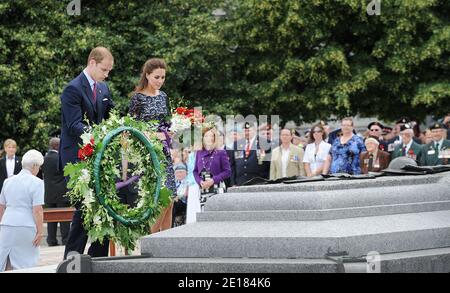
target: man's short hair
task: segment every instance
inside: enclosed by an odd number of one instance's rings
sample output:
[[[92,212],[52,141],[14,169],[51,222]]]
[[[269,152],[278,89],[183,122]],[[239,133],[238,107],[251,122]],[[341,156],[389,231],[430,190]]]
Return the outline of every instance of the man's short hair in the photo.
[[[60,145],[60,139],[56,137],[54,137],[49,140],[49,148],[53,150],[58,150]]]
[[[113,61],[114,59],[111,53],[108,48],[102,47],[97,47],[93,49],[92,49],[88,57],[88,59],[87,63],[89,64],[89,61],[92,59],[96,61],[96,63],[100,63],[106,58],[111,58]]]

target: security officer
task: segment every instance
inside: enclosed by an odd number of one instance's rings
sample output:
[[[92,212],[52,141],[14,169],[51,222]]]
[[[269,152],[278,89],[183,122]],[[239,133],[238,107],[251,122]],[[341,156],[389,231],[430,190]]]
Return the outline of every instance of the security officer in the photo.
[[[414,132],[410,124],[405,124],[400,127],[400,135],[402,142],[396,146],[391,156],[393,160],[398,157],[405,156],[413,159],[419,162],[419,156],[423,145],[418,144],[413,140]]]
[[[270,153],[270,149],[266,150],[265,149],[257,133],[255,124],[251,124],[247,122],[244,126],[244,139],[238,140],[235,144],[230,159],[230,163],[232,171],[231,182],[231,186],[239,186],[252,179],[258,177],[268,179],[270,170],[270,160],[266,160],[266,156]]]
[[[434,123],[430,128],[433,138],[433,142],[426,145],[422,148],[420,158],[420,165],[425,166],[447,165],[450,161],[450,140],[445,140],[444,137],[445,126],[441,123]]]

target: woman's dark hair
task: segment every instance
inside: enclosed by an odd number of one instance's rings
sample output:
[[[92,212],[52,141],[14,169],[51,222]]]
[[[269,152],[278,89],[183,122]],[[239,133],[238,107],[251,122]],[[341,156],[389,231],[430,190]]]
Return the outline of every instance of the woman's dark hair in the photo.
[[[141,76],[139,81],[135,88],[135,92],[138,92],[143,90],[147,87],[148,83],[148,81],[146,76],[147,74],[151,74],[154,70],[159,69],[166,69],[166,65],[164,60],[162,59],[157,58],[153,58],[146,61],[142,69]]]
[[[314,129],[319,128],[322,132],[322,139],[325,140],[327,136],[327,135],[322,124],[320,123],[317,124],[312,126],[311,130],[310,131],[309,139],[308,143],[313,143],[315,142],[314,135]]]

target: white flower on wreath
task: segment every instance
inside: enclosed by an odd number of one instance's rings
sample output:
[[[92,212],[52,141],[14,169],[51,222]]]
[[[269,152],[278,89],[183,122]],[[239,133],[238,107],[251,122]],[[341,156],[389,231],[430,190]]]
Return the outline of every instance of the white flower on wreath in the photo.
[[[90,208],[92,203],[94,203],[96,201],[94,195],[94,193],[92,189],[90,189],[85,193],[83,203],[86,207]]]
[[[85,145],[89,144],[92,137],[92,133],[90,132],[86,132],[82,134],[81,137],[83,144],[84,145]]]
[[[191,120],[185,116],[183,115],[178,115],[176,114],[172,116],[171,122],[171,126],[170,130],[176,133],[181,131],[185,129],[189,129],[191,126]]]
[[[102,225],[102,221],[100,216],[99,215],[95,215],[97,216],[94,216],[93,220],[93,224],[96,226],[100,226]]]
[[[86,169],[82,169],[81,172],[82,174],[79,178],[80,181],[84,183],[89,184],[89,183],[91,179],[91,177],[89,171]]]

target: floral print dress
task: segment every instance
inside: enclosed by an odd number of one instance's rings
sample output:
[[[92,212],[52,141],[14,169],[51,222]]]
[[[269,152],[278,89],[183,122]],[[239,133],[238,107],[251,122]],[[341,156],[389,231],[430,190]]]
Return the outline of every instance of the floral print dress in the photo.
[[[150,121],[155,120],[159,121],[158,130],[166,134],[167,139],[163,141],[164,151],[167,161],[167,165],[166,169],[167,173],[167,178],[165,184],[168,189],[174,194],[176,194],[175,178],[170,151],[170,137],[168,137],[167,133],[170,127],[170,122],[167,120],[170,115],[170,110],[168,96],[161,90],[157,96],[150,96],[140,93],[136,93],[132,96],[129,109],[129,114],[141,121]]]

